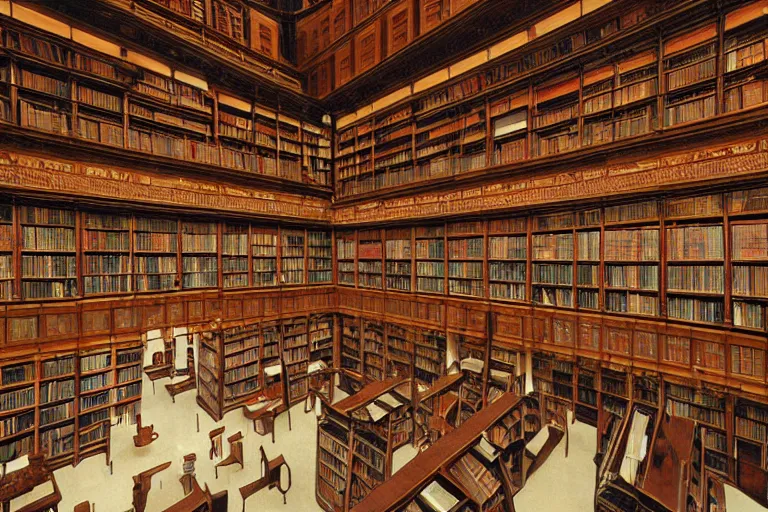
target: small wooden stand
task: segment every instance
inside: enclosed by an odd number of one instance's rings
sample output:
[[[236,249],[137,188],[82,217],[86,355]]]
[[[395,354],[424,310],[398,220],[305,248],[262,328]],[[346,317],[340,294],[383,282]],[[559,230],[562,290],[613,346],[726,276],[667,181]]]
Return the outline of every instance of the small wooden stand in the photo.
[[[265,487],[270,489],[275,488],[283,495],[284,503],[287,504],[286,495],[291,487],[291,471],[282,454],[273,460],[268,460],[263,447],[260,447],[261,459],[262,477],[255,481],[240,488],[240,492],[243,502],[243,512],[245,512],[246,502],[247,498],[253,495]],[[282,489],[280,479],[281,466],[285,466],[288,471],[288,484],[286,489]]]
[[[230,451],[229,455],[215,466],[215,470],[216,478],[218,478],[218,470],[220,467],[224,467],[235,464],[239,464],[243,469],[244,465],[244,458],[242,438],[243,438],[241,431],[229,437],[228,441],[230,445]]]

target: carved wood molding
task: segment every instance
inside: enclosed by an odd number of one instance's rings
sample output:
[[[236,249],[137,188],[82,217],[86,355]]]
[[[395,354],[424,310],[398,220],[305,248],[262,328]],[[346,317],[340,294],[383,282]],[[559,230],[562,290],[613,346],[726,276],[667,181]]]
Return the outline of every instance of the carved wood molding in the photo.
[[[736,178],[762,178],[768,171],[768,139],[760,138],[730,144],[659,156],[637,161],[578,168],[537,177],[519,178],[465,188],[446,193],[436,192],[395,199],[374,201],[333,209],[333,224],[347,225],[387,221],[387,222],[435,218],[453,215],[463,215],[500,213],[529,207],[624,196],[639,193],[655,193],[665,189],[713,184]]]
[[[329,201],[321,199],[260,190],[192,179],[163,176],[115,167],[74,162],[28,155],[15,152],[0,151],[0,187],[16,191],[43,192],[73,197],[83,197],[132,202],[162,206],[172,206],[275,218],[293,218],[307,221],[326,222],[330,220]]]

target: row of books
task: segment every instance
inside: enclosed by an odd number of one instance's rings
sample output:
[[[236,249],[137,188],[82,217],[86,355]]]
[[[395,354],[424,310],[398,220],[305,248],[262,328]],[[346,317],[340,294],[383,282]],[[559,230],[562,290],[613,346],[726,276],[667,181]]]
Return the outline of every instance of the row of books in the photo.
[[[133,259],[134,271],[138,274],[176,274],[176,256],[139,256]]]
[[[659,300],[657,296],[637,293],[627,292],[607,292],[605,296],[605,307],[607,311],[631,313],[640,315],[655,316],[659,314]]]
[[[75,229],[59,227],[50,227],[22,226],[22,250],[75,251]]]
[[[20,364],[22,365],[7,366],[0,369],[0,385],[4,386],[19,383],[30,381],[35,378],[35,364],[33,363]]]

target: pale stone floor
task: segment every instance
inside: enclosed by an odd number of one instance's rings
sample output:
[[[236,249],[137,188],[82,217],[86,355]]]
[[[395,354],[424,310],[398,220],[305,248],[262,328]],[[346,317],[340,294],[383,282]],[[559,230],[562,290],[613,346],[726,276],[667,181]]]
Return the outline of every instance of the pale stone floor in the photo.
[[[125,512],[132,508],[132,476],[166,461],[172,461],[171,467],[153,477],[146,512],[160,512],[184,497],[179,479],[182,474],[182,457],[190,453],[197,454],[196,473],[198,481],[203,488],[207,484],[213,494],[227,488],[229,494],[229,512],[241,512],[243,505],[238,488],[260,477],[258,448],[262,444],[269,458],[283,454],[292,471],[292,487],[287,496],[287,505],[283,505],[282,496],[277,490],[263,490],[248,499],[246,510],[264,512],[321,512],[315,501],[316,420],[314,415],[303,413],[303,403],[292,407],[292,431],[288,432],[288,419],[285,413],[276,422],[276,443],[255,433],[251,422],[246,420],[239,411],[230,412],[218,425],[196,404],[194,391],[177,396],[175,405],[164,388],[167,379],[156,381],[154,394],[152,384],[145,375],[142,418],[145,425],[153,424],[160,437],[150,446],[138,449],[132,445],[136,427],[119,426],[112,430],[112,450],[113,472],[111,476],[103,455],[85,460],[75,468],[70,466],[56,471],[56,478],[64,496],[59,511],[71,511],[76,504],[87,499],[95,504],[94,512]],[[517,512],[581,511],[592,510],[595,479],[595,471],[592,459],[595,452],[596,432],[594,428],[578,422],[570,426],[569,456],[565,457],[565,443],[561,442],[544,466],[537,471],[515,499]],[[214,475],[213,462],[208,458],[209,442],[208,431],[222,425],[226,427],[224,435],[224,456],[228,454],[227,437],[241,430],[244,436],[245,468],[231,466],[220,469],[218,480]],[[738,491],[727,488],[728,511],[747,512],[764,510]],[[399,469],[416,455],[416,450],[407,445],[394,454],[393,468]],[[196,427],[199,416],[199,433]]]

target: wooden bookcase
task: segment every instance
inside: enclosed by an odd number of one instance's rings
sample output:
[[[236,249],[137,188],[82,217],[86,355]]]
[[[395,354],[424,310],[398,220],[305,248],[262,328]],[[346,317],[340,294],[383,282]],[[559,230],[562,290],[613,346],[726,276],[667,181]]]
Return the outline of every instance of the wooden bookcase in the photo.
[[[231,224],[227,223],[222,225],[221,245],[221,253],[222,287],[226,289],[231,288],[244,288],[249,286],[249,267],[248,263],[249,247],[249,226],[246,224]]]
[[[12,300],[18,291],[15,285],[16,281],[16,274],[14,262],[14,242],[15,238],[14,221],[14,209],[12,205],[0,205],[0,297],[4,300]]]
[[[205,223],[181,222],[182,277],[182,288],[186,289],[205,288],[212,288],[217,286],[219,270],[218,251],[220,243],[219,236],[219,226],[215,223]]]
[[[305,232],[302,230],[294,230],[282,229],[280,232],[280,284],[292,285],[305,283],[306,243]]]
[[[383,289],[383,267],[384,253],[382,239],[382,231],[378,229],[376,230],[358,231],[358,266],[357,270],[358,274],[358,285],[362,288]]]
[[[337,232],[335,233],[336,245],[337,284],[341,286],[349,286],[354,287],[356,284],[356,266],[357,244],[357,237],[356,232]]]
[[[331,231],[310,231],[307,232],[308,280],[308,284],[330,284],[333,280],[333,252]]]
[[[50,352],[5,363],[0,368],[0,459],[6,461],[33,453],[45,453],[49,467],[58,468],[98,454],[106,454],[109,461],[110,426],[114,418],[130,420],[134,424],[136,414],[140,413],[141,386],[141,347],[134,342],[123,342],[106,347],[78,350],[64,349],[60,352]]]
[[[166,74],[136,66],[75,44],[65,45],[47,35],[14,26],[0,34],[3,47],[11,54],[0,59],[0,119],[37,131],[67,136],[73,140],[134,153],[183,161],[188,165],[213,166],[250,174],[270,175],[325,189],[330,186],[330,140],[326,129],[310,120],[297,121],[286,115],[279,121],[275,111],[245,99],[208,88],[185,74],[169,69]],[[9,104],[12,95],[16,104]]]
[[[341,327],[341,368],[350,370],[362,375],[363,371],[362,359],[363,355],[362,349],[360,319],[351,316],[341,315],[339,319]]]
[[[362,360],[363,365],[362,369],[362,373],[367,381],[382,381],[385,377],[385,364],[386,348],[384,330],[384,325],[375,321],[363,320]]]
[[[178,261],[179,245],[179,224],[178,220],[136,217],[134,223],[134,276],[136,284],[136,291],[161,291],[177,289],[180,285]]]
[[[79,243],[76,213],[72,210],[21,206],[19,211],[21,231],[21,292],[23,299],[58,298],[74,297],[79,295],[77,264]]]
[[[539,430],[541,423],[535,401],[506,393],[473,417],[464,425],[440,438],[427,450],[420,454],[385,483],[371,492],[353,511],[382,512],[389,510],[435,510],[442,509],[466,512],[477,510],[496,510],[509,507],[514,496],[524,483],[526,470],[523,466],[523,453],[527,441]]]
[[[446,230],[447,238],[448,273],[448,291],[450,295],[481,297],[486,296],[484,267],[486,238],[484,231],[484,222],[477,222],[449,223]]]
[[[386,289],[407,292],[411,291],[412,277],[412,229],[387,229],[385,235],[385,265]]]
[[[84,212],[82,217],[83,233],[82,249],[83,255],[83,295],[124,293],[132,290],[131,281],[131,218],[127,216],[94,214],[89,212]]]
[[[413,424],[409,412],[412,398],[410,381],[398,378],[372,382],[353,395],[333,405],[324,405],[325,416],[318,424],[318,448],[316,492],[317,500],[323,509],[332,512],[336,510],[350,510],[374,489],[392,475],[392,456],[394,451],[411,440]]]
[[[416,249],[415,253],[416,261],[416,291],[426,293],[435,293],[444,294],[446,289],[445,283],[446,273],[445,228],[441,225],[434,226],[422,226],[414,228]]]
[[[488,222],[488,289],[489,297],[494,300],[525,301],[527,297],[527,270],[528,252],[527,219],[523,218],[513,219],[493,220]]]
[[[335,317],[331,314],[314,314],[309,317],[310,362],[323,361],[331,369],[334,365],[334,335]]]
[[[307,369],[310,358],[310,348],[308,336],[308,320],[306,316],[282,321],[282,362],[286,369],[286,376],[288,388],[288,398],[291,404],[298,403],[306,397],[308,390]]]
[[[344,160],[337,165],[336,190],[338,197],[350,197],[465,173],[479,174],[501,166],[507,168],[522,161],[564,159],[559,156],[576,150],[602,152],[606,145],[652,136],[658,130],[664,131],[765,104],[768,99],[767,81],[756,71],[765,60],[765,32],[758,4],[734,5],[718,16],[698,16],[685,23],[664,22],[657,5],[642,1],[621,12],[595,16],[591,23],[544,36],[549,42],[531,46],[524,44],[507,55],[446,78],[434,78],[433,85],[425,87],[419,80],[411,83],[416,93],[384,109],[372,102],[374,114],[361,116],[338,131],[336,141]],[[369,142],[354,134],[361,127],[407,110],[410,126],[402,126],[401,133],[414,132],[413,145],[399,147],[398,160],[385,160],[391,155],[384,147],[376,149],[376,173],[393,164],[408,170],[402,173],[388,172],[389,177],[359,180],[349,166]],[[447,1],[429,1],[420,4],[420,34],[439,24],[452,10]],[[659,29],[661,35],[636,38],[629,35],[639,27]],[[605,58],[606,39],[610,39],[611,57]],[[491,46],[487,49],[492,55],[497,47]],[[557,71],[550,65],[557,59]],[[464,62],[452,63],[461,69]]]
[[[252,270],[253,274],[252,283],[253,286],[259,288],[263,287],[276,286],[278,282],[277,273],[277,229],[252,226],[251,230]]]

